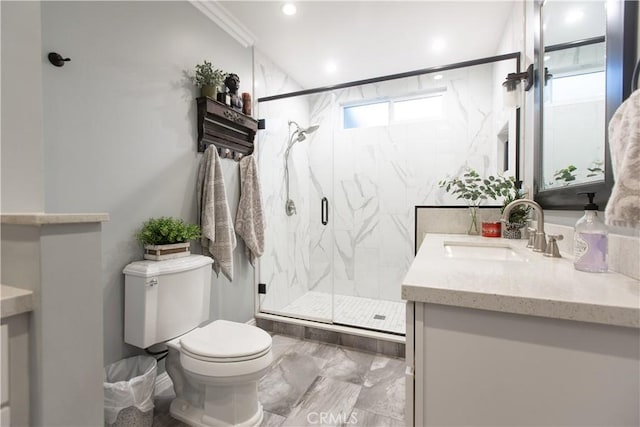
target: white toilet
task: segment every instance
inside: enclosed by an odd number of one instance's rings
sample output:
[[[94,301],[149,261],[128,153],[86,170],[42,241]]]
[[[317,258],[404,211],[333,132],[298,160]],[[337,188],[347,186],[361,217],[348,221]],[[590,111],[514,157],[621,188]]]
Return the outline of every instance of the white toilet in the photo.
[[[257,387],[258,381],[266,372],[273,360],[271,348],[272,340],[268,333],[256,327],[240,323],[218,320],[200,327],[209,317],[212,258],[200,255],[192,255],[187,257],[162,261],[142,261],[129,264],[124,268],[125,280],[125,342],[141,348],[147,348],[154,344],[165,343],[169,349],[165,367],[173,382],[176,396],[169,409],[172,416],[192,426],[258,426],[263,417],[262,405],[258,402]]]

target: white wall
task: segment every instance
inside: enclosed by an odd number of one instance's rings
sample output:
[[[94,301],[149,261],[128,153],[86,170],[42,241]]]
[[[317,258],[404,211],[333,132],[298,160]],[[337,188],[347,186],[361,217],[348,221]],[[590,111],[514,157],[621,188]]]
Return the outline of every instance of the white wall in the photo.
[[[177,216],[196,223],[195,180],[201,155],[196,150],[196,90],[184,74],[204,59],[212,61],[215,66],[240,75],[242,91],[250,91],[252,76],[251,50],[242,47],[187,2],[132,2],[42,2],[42,52],[56,51],[72,59],[63,68],[55,68],[47,62],[43,66],[45,185],[45,207],[48,212],[90,211],[110,213],[110,221],[103,226],[104,363],[109,363],[135,352],[134,348],[123,343],[123,267],[128,263],[142,258],[142,251],[132,236],[145,219],[156,216]],[[213,317],[246,322],[253,315],[253,273],[240,242],[234,254],[234,283],[214,276],[211,313]],[[222,160],[231,211],[235,215],[239,194],[238,164],[230,160]]]
[[[1,24],[1,85],[2,89],[1,120],[1,211],[7,213],[12,212],[43,211],[44,203],[43,192],[42,119],[42,109],[41,102],[42,92],[41,73],[43,53],[41,47],[40,20],[40,2],[24,2],[0,1],[2,19]]]

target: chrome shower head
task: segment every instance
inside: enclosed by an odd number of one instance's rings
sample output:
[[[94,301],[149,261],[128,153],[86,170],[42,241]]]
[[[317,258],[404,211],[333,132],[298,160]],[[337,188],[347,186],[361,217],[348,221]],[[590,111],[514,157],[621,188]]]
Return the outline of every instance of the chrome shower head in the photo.
[[[297,128],[291,134],[290,138],[289,147],[292,147],[295,143],[300,142],[306,140],[307,134],[312,133],[319,129],[319,125],[312,125],[307,128],[303,128],[294,121],[290,120],[288,121],[289,129],[293,124]]]
[[[312,133],[319,129],[319,125],[312,125],[307,128],[305,128],[301,127],[298,123],[292,120],[288,120],[288,125],[291,126],[292,124],[296,126],[296,131],[295,129],[294,133],[303,134],[307,134]]]
[[[312,133],[319,129],[319,125],[312,125],[305,129],[300,129],[300,132],[303,133],[308,133],[306,134]]]

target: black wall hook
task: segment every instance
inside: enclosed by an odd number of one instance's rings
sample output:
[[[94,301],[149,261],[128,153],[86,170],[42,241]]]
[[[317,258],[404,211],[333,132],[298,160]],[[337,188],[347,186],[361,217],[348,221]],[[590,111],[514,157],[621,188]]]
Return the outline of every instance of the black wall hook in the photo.
[[[47,55],[49,60],[54,66],[61,67],[63,66],[65,62],[71,61],[70,58],[64,58],[59,54],[55,52],[51,52]]]

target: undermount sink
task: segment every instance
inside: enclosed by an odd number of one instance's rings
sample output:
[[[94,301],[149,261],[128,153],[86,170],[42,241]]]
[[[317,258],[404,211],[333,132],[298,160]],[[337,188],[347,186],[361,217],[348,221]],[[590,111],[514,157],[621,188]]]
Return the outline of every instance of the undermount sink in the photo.
[[[512,248],[508,243],[498,242],[476,242],[454,241],[444,241],[443,244],[447,258],[473,259],[503,261],[519,261],[526,262],[527,258],[521,255]]]

